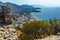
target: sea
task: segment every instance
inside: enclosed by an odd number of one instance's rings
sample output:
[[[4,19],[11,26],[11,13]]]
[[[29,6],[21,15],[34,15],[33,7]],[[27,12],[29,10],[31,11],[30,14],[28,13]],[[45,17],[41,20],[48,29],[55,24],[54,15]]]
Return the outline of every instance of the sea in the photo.
[[[38,10],[42,12],[33,12],[31,13],[33,17],[34,17],[39,20],[47,20],[55,18],[60,18],[60,7],[40,7],[42,8]]]

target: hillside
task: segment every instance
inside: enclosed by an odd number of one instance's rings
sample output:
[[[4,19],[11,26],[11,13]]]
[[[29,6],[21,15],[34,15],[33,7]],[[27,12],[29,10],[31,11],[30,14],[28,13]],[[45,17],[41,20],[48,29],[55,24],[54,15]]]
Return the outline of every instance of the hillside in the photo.
[[[12,3],[8,2],[4,3],[0,1],[0,6],[5,5],[9,5],[10,7],[10,13],[13,20],[14,20],[13,23],[15,22],[16,23],[21,23],[22,22],[23,23],[27,21],[31,21],[30,20],[35,18],[31,15],[31,12],[35,12],[36,10],[36,9],[29,5],[19,5]],[[0,8],[0,10],[1,10],[1,9]]]

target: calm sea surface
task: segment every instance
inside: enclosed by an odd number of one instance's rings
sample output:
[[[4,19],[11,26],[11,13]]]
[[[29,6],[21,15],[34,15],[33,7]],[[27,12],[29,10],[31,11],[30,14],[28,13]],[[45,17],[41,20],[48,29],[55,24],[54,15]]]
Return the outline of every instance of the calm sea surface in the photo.
[[[46,20],[54,18],[60,18],[60,7],[44,7],[39,10],[42,12],[35,12],[31,13],[33,16],[34,17],[37,19],[42,20]]]

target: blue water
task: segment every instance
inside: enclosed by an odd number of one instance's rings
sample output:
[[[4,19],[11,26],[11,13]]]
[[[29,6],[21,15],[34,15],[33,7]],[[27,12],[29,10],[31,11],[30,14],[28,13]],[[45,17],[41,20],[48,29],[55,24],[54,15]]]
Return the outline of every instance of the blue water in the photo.
[[[60,18],[60,7],[44,7],[39,10],[42,12],[35,12],[31,13],[33,16],[34,17],[37,19],[42,20],[46,20],[56,18]]]

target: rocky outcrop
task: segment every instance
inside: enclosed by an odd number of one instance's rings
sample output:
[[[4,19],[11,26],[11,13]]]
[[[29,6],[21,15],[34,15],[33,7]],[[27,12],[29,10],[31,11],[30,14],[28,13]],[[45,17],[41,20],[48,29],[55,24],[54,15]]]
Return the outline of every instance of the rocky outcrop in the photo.
[[[17,40],[16,30],[15,29],[12,25],[7,25],[9,26],[0,27],[0,40]]]
[[[60,36],[55,35],[51,35],[51,36],[41,39],[34,39],[37,40],[60,40]]]

